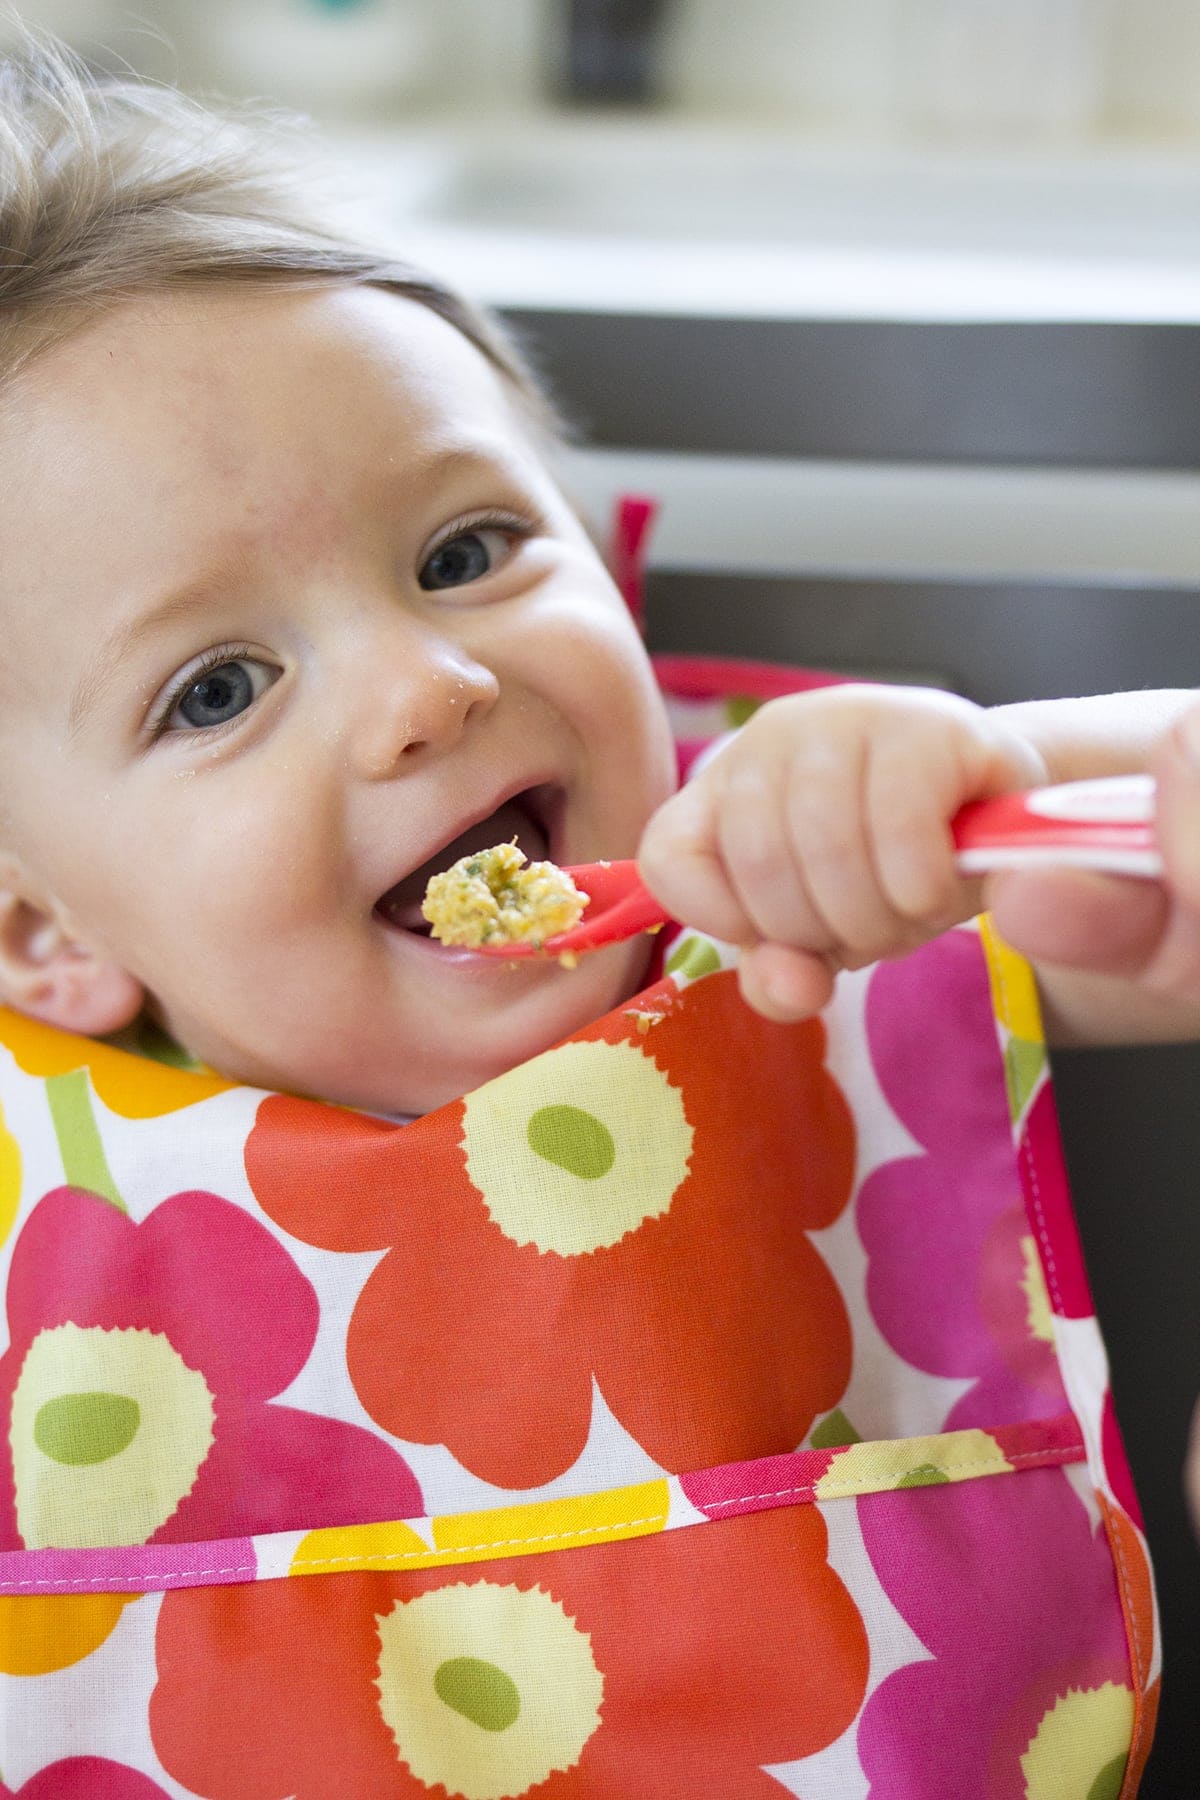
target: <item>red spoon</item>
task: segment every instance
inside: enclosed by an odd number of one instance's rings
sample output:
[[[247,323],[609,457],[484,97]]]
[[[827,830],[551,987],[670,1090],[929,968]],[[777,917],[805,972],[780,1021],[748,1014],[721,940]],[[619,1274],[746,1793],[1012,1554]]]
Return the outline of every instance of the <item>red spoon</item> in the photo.
[[[1154,788],[1150,777],[1137,775],[1082,781],[973,802],[959,811],[952,824],[960,869],[969,874],[1005,868],[1040,866],[1075,866],[1140,877],[1156,877],[1162,868],[1153,833]],[[625,860],[572,866],[565,870],[589,900],[586,914],[578,925],[536,946],[526,942],[478,945],[477,953],[507,959],[586,952],[666,924],[669,916],[639,878],[636,861]]]

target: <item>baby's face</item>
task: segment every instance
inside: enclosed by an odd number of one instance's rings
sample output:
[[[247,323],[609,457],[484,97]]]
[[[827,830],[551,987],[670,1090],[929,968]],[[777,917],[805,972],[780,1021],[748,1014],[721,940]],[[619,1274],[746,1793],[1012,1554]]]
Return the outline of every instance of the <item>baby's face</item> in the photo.
[[[418,908],[426,877],[469,849],[516,837],[528,854],[573,863],[632,854],[644,821],[673,785],[672,747],[646,659],[619,595],[544,465],[503,382],[467,340],[428,310],[381,291],[330,288],[290,294],[225,288],[143,299],[112,310],[28,367],[0,407],[0,607],[0,845],[19,873],[35,924],[44,914],[81,946],[80,967],[115,966],[141,983],[170,1032],[207,1063],[241,1079],[387,1112],[428,1110],[543,1048],[630,993],[646,961],[645,939],[584,958],[573,972],[536,959],[515,967],[440,946],[423,934]]]

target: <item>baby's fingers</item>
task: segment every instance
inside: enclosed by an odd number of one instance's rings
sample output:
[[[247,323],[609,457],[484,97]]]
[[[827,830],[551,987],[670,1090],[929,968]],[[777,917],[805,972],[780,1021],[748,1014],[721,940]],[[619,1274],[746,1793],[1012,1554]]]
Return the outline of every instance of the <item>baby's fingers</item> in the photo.
[[[639,870],[646,885],[673,918],[729,943],[749,943],[758,935],[727,875],[719,844],[717,821],[705,785],[697,782],[681,790],[659,808],[645,829],[638,851]]]
[[[902,755],[875,757],[868,772],[865,805],[879,884],[894,915],[925,937],[973,914],[979,907],[980,883],[960,873],[949,822],[962,799],[962,777],[947,753],[943,758],[929,756],[915,774]]]
[[[837,965],[833,958],[778,944],[764,943],[743,951],[739,961],[739,984],[742,995],[748,1005],[765,1018],[781,1023],[794,1023],[820,1012],[832,998]]]
[[[787,765],[780,757],[758,763],[739,761],[729,757],[715,815],[720,854],[727,879],[753,929],[746,941],[787,946],[821,955],[838,949],[840,940],[814,896],[808,869],[789,832]]]

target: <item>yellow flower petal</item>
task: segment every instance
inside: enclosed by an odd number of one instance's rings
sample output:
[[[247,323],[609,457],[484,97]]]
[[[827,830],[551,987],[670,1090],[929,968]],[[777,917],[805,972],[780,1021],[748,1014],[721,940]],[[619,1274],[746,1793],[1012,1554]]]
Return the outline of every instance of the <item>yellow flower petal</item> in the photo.
[[[432,1522],[434,1541],[444,1562],[535,1554],[548,1550],[615,1541],[647,1535],[664,1529],[670,1504],[667,1480],[660,1480],[579,1496],[435,1518]]]
[[[69,1666],[83,1659],[104,1642],[114,1627],[124,1607],[138,1595],[98,1593],[86,1594],[0,1596],[0,1673],[16,1676],[39,1676]]]
[[[15,1138],[4,1123],[3,1112],[0,1108],[0,1245],[4,1242],[14,1222],[21,1192],[22,1162],[19,1147]]]
[[[1031,1235],[1024,1235],[1020,1241],[1023,1267],[1021,1285],[1026,1297],[1026,1319],[1031,1336],[1048,1344],[1054,1344],[1053,1313],[1035,1241]]]
[[[340,1568],[359,1570],[391,1571],[420,1565],[422,1561],[441,1561],[429,1551],[429,1545],[409,1526],[402,1522],[379,1522],[344,1527],[318,1528],[308,1533],[296,1548],[289,1572],[293,1575],[317,1574]]]
[[[404,1521],[313,1530],[297,1546],[290,1568],[291,1575],[318,1573],[340,1566],[358,1569],[392,1570],[478,1562],[649,1535],[665,1528],[669,1507],[669,1486],[665,1479],[555,1500],[443,1516],[430,1519],[433,1547]]]
[[[994,1007],[997,1016],[1013,1036],[1032,1043],[1044,1043],[1044,1033],[1035,979],[1031,965],[1000,938],[989,915],[984,915],[979,922],[986,953]]]
[[[21,1069],[32,1076],[47,1077],[87,1067],[96,1093],[110,1110],[129,1119],[160,1116],[193,1104],[235,1085],[211,1073],[180,1069],[47,1026],[0,1007],[0,1043],[9,1049]]]

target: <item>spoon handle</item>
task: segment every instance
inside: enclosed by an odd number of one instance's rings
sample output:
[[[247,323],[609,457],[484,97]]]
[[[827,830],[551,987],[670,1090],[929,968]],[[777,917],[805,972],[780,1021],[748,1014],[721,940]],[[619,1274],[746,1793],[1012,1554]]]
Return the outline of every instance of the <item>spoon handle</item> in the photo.
[[[1163,873],[1153,831],[1154,783],[1147,775],[1126,775],[1067,783],[1022,793],[1008,794],[968,804],[955,817],[952,828],[958,850],[958,865],[966,873],[982,873],[1009,867],[1072,866],[1150,878]]]

